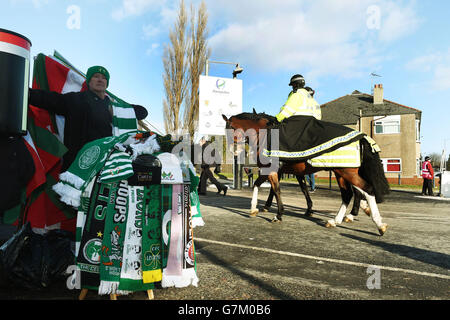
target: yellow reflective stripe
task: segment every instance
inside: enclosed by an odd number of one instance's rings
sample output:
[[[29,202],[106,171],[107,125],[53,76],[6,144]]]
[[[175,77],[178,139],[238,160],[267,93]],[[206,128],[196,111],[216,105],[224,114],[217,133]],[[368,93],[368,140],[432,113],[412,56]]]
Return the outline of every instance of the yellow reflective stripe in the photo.
[[[289,116],[295,114],[297,111],[294,107],[286,106],[285,106],[281,112]]]
[[[328,153],[326,153],[320,156],[309,160],[309,163],[314,167],[360,167],[360,161],[359,142],[354,142],[350,144]]]

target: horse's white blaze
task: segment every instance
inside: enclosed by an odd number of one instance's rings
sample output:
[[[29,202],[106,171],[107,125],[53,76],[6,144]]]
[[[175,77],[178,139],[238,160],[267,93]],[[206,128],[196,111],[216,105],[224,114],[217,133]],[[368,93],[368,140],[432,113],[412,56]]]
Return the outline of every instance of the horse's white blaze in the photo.
[[[376,201],[375,196],[372,196],[358,187],[355,186],[356,190],[357,189],[363,194],[367,201],[369,207],[371,211],[371,217],[373,221],[377,226],[379,229],[384,227],[383,223],[382,222],[382,218],[379,211]]]
[[[257,209],[258,193],[258,187],[254,185],[253,192],[251,203],[251,212],[256,211]]]

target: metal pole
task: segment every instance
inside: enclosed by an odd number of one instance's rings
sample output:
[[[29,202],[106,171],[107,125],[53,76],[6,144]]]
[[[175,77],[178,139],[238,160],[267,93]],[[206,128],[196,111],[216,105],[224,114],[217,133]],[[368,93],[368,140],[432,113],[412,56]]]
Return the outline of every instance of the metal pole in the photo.
[[[238,190],[242,190],[242,181],[243,177],[242,170],[243,166],[242,165],[238,163],[238,155],[234,155],[233,168],[234,184],[234,188]],[[224,64],[234,65],[238,66],[238,63],[219,61],[217,61],[207,60],[205,66],[205,75],[208,76],[209,72],[209,63]],[[237,78],[235,74],[233,72],[233,79]]]
[[[241,190],[242,188],[242,165],[238,163],[238,157],[236,154],[234,157],[233,176],[234,174],[234,188],[237,190]]]
[[[332,187],[331,184],[332,186],[332,180],[331,182],[332,176],[332,174],[330,170],[329,173],[329,187],[330,191]]]

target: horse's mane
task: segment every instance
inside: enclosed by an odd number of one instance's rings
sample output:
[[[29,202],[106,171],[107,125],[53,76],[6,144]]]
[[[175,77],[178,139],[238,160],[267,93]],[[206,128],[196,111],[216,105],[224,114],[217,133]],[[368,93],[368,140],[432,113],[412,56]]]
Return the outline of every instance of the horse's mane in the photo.
[[[269,115],[265,113],[242,113],[240,114],[233,116],[239,119],[244,120],[258,121],[261,119],[267,119],[268,121],[267,126],[268,128],[273,126],[279,124],[275,116]]]

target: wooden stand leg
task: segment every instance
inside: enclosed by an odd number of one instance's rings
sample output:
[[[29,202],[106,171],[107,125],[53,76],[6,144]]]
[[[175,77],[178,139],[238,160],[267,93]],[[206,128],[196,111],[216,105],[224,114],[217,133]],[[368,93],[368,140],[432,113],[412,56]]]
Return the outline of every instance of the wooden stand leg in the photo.
[[[154,298],[153,290],[147,290],[148,299],[151,300],[155,299]]]
[[[88,289],[84,288],[86,289],[82,289],[79,296],[79,300],[84,300],[88,292]]]

